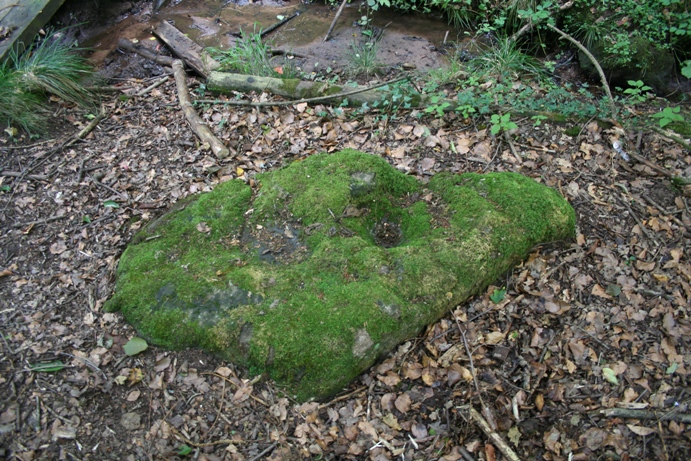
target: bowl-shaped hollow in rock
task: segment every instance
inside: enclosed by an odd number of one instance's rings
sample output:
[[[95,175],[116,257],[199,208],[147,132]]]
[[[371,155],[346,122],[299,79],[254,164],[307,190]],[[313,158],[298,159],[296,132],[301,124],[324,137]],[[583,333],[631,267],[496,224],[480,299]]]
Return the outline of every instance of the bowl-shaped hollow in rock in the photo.
[[[415,335],[463,301],[487,287],[538,244],[569,238],[574,234],[575,218],[572,208],[556,191],[516,173],[462,174],[436,174],[426,186],[394,169],[380,157],[349,150],[330,155],[315,155],[280,170],[259,175],[255,190],[237,179],[218,185],[213,191],[182,202],[138,233],[122,256],[118,267],[116,291],[106,308],[119,311],[151,342],[168,348],[201,347],[249,369],[252,374],[267,373],[299,400],[332,396],[399,343]]]

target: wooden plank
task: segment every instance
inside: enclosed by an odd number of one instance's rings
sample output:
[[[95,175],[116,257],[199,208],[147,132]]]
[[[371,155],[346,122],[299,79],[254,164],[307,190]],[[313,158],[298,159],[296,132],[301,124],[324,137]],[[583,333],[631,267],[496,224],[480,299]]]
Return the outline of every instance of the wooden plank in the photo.
[[[65,0],[0,0],[0,31],[4,31],[0,36],[0,62],[4,62],[10,54],[10,50],[15,50],[20,54],[29,46],[39,31],[51,18]]]
[[[183,60],[200,75],[206,78],[210,72],[219,68],[220,64],[208,55],[203,48],[166,21],[161,21],[154,30],[155,34],[164,41],[174,54]]]

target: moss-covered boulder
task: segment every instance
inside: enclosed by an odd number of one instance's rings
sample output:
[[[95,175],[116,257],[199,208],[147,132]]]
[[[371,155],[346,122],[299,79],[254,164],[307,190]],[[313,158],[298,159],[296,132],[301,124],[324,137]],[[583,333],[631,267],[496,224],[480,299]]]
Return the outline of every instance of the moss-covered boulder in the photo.
[[[298,399],[325,398],[337,392],[395,346],[446,314],[450,309],[487,286],[540,243],[569,238],[574,232],[575,217],[572,208],[558,193],[526,177],[512,173],[436,175],[426,186],[399,172],[378,156],[347,150],[331,155],[316,155],[277,171],[260,175],[255,190],[239,181],[230,181],[181,204],[142,230],[123,254],[118,268],[116,292],[106,308],[120,311],[149,341],[168,348],[201,347],[248,368],[252,374],[267,373]]]

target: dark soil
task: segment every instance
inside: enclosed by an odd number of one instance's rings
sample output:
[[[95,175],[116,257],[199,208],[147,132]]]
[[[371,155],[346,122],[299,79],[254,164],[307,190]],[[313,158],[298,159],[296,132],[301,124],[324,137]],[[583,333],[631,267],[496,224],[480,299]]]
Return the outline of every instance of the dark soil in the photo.
[[[85,111],[53,102],[56,135],[38,140],[0,138],[0,458],[25,461],[39,459],[144,459],[253,460],[330,459],[413,460],[506,459],[498,442],[483,432],[471,408],[493,421],[496,434],[523,459],[567,460],[614,459],[691,460],[689,400],[691,359],[689,309],[691,298],[691,218],[689,191],[672,187],[668,179],[641,163],[626,163],[612,148],[612,139],[679,176],[691,172],[691,152],[654,132],[624,133],[587,122],[577,137],[566,136],[564,127],[518,119],[519,128],[509,137],[516,154],[504,138],[489,135],[487,128],[450,113],[440,120],[400,111],[395,120],[347,111],[340,116],[327,106],[247,109],[211,106],[200,113],[234,154],[220,162],[193,136],[180,110],[172,78],[141,96],[132,96],[170,72],[118,51],[111,51],[105,65],[121,90],[101,100],[107,115],[86,138],[65,149],[60,147],[90,121]],[[537,248],[529,259],[488,290],[412,339],[329,402],[299,404],[285,397],[268,377],[254,377],[199,350],[167,351],[152,347],[140,354],[127,357],[122,348],[137,333],[117,315],[101,311],[111,293],[118,257],[137,230],[180,199],[233,178],[252,182],[255,174],[322,151],[332,152],[348,146],[383,156],[400,169],[424,179],[440,171],[517,171],[558,189],[576,209],[579,227],[576,240]],[[131,4],[119,17],[151,7],[146,4]]]

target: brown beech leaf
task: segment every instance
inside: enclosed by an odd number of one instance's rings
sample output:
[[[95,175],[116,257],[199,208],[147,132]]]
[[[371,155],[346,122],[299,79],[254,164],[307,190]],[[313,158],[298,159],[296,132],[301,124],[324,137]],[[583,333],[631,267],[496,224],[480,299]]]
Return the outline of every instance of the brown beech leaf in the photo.
[[[553,426],[548,432],[544,434],[543,439],[544,444],[546,448],[555,454],[559,455],[563,447],[562,443],[560,441],[561,433]]]
[[[400,379],[399,375],[389,370],[386,374],[382,375],[378,375],[377,378],[378,379],[385,384],[390,387],[394,387],[395,386],[399,383],[401,379]]]
[[[397,419],[392,413],[389,413],[381,419],[387,425],[393,429],[398,431],[402,430],[402,428],[399,423]]]
[[[632,424],[627,424],[627,427],[634,433],[640,436],[647,436],[653,434],[657,432],[657,429],[634,425]]]
[[[403,393],[396,399],[395,403],[395,407],[402,413],[407,413],[410,409],[411,403],[411,399],[408,393]]]

